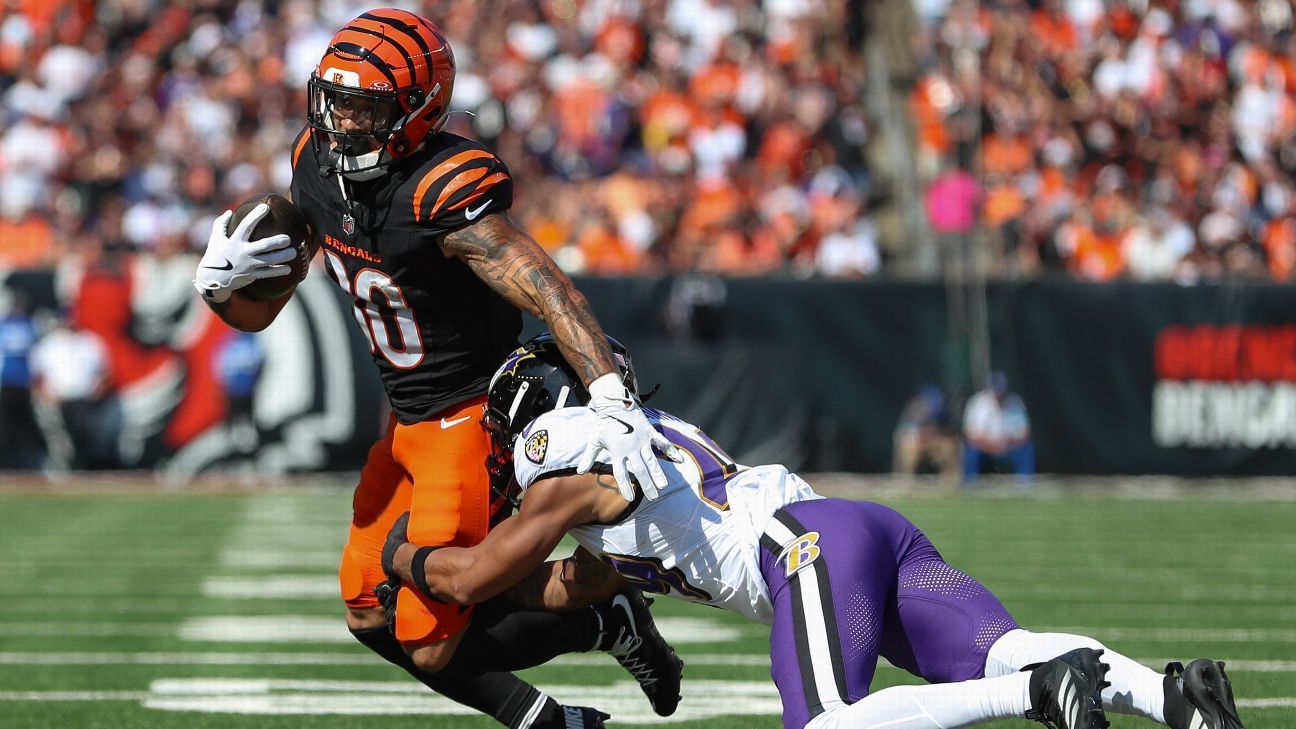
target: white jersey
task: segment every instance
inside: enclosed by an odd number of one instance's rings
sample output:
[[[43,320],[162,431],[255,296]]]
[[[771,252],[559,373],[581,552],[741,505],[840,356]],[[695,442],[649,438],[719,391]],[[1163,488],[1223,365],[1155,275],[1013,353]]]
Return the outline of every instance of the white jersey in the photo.
[[[820,497],[801,479],[780,465],[749,468],[737,465],[700,429],[668,414],[644,408],[650,422],[691,457],[681,464],[659,459],[669,483],[656,500],[642,500],[628,507],[629,513],[616,523],[583,525],[571,531],[572,536],[642,589],[728,609],[768,625],[772,619],[772,605],[758,562],[759,539],[773,513],[787,504]],[[514,452],[516,478],[524,492],[531,484],[547,476],[570,475],[598,429],[597,416],[586,407],[568,407],[542,414],[516,439]]]

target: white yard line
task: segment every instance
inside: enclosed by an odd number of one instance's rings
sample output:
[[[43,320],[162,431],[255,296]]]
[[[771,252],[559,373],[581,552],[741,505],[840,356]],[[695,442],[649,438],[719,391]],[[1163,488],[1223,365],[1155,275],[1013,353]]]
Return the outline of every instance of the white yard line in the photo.
[[[1036,632],[1052,632],[1069,633],[1094,637],[1100,640],[1129,641],[1243,643],[1296,643],[1296,629],[1161,628],[1100,627],[1094,626],[1070,627],[1065,626],[1042,629]]]
[[[72,622],[43,621],[0,622],[0,637],[157,637],[174,636],[184,640],[259,643],[349,643],[353,640],[345,630],[341,616],[308,615],[235,616],[229,615],[192,616],[177,622],[82,621]],[[1145,641],[1162,642],[1296,644],[1296,629],[1278,628],[1241,629],[1225,628],[1157,628],[1078,626],[1041,626],[1036,632],[1058,632],[1090,636],[1106,641]],[[761,632],[757,627],[699,617],[665,616],[657,619],[657,624],[669,641],[682,643],[724,643]]]
[[[380,659],[365,653],[309,652],[147,652],[136,653],[114,652],[0,652],[0,665],[265,665],[269,666],[314,665],[382,665]],[[770,664],[768,654],[742,654],[692,653],[686,650],[681,653],[687,665],[717,667],[766,667]],[[1296,673],[1296,661],[1272,660],[1226,660],[1228,672]],[[559,656],[547,666],[587,667],[611,665],[611,658],[601,652]],[[1140,663],[1160,671],[1170,659],[1159,658],[1135,658]],[[900,671],[884,660],[879,660],[879,668]]]
[[[336,665],[381,665],[380,660],[373,655],[354,653],[227,653],[178,652],[117,653],[105,652],[0,652],[0,665],[258,665],[275,666],[298,665],[313,666]]]
[[[264,715],[370,715],[385,714],[464,715],[475,712],[426,690],[415,682],[380,682],[297,679],[226,679],[188,678],[154,680],[149,691],[22,691],[0,692],[0,702],[78,702],[135,701],[152,710],[186,711]],[[782,707],[772,681],[703,680],[692,681],[676,715],[666,720],[653,716],[631,681],[619,681],[611,685],[563,684],[554,688],[614,713],[621,721],[635,723],[663,723],[705,719],[725,715],[776,716]],[[1246,709],[1296,708],[1296,697],[1270,697],[1238,700],[1239,707]]]

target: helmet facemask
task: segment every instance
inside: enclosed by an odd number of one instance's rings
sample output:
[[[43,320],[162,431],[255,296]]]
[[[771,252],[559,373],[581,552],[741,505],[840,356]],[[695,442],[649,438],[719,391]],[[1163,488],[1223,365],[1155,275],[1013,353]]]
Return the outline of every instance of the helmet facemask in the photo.
[[[514,476],[513,451],[512,441],[509,437],[506,422],[499,413],[494,413],[488,407],[480,424],[488,433],[490,440],[490,451],[486,460],[486,466],[490,487],[496,497],[505,499],[515,511],[520,505],[520,488]]]
[[[422,112],[429,100],[417,89],[401,91],[362,89],[342,84],[343,74],[335,73],[333,82],[313,75],[309,82],[309,124],[316,133],[317,152],[322,152],[328,158],[328,166],[353,180],[373,179],[385,173],[386,168],[409,149],[410,143],[404,130],[406,121]]]
[[[490,436],[491,448],[486,465],[493,491],[515,504],[520,497],[520,489],[514,477],[513,453],[515,442],[539,415],[560,408],[586,405],[590,398],[588,391],[576,373],[563,358],[552,335],[544,333],[532,339],[511,353],[493,376],[488,387],[487,405],[482,425]],[[628,350],[617,340],[608,336],[608,342],[623,382],[633,398],[639,397],[636,377]]]

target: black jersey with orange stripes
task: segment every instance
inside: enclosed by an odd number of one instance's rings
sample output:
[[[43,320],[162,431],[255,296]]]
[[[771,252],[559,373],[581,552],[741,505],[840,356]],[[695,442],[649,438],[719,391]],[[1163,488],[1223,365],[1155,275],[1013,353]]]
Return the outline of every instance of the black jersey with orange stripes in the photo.
[[[521,327],[521,313],[489,288],[462,262],[445,254],[439,242],[445,234],[473,225],[489,214],[506,211],[512,204],[512,180],[504,163],[478,142],[446,132],[434,133],[422,149],[391,166],[383,177],[369,182],[345,181],[322,165],[306,130],[294,145],[291,193],[320,242],[328,274],[352,299],[355,319],[369,346],[398,421],[408,424],[425,420],[450,406],[483,393],[496,366],[516,346]]]

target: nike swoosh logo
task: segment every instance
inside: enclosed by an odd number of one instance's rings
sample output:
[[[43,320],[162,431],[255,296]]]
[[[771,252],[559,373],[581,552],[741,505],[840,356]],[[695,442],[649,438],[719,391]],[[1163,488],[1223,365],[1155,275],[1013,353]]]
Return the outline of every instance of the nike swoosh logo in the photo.
[[[621,424],[625,429],[625,434],[633,433],[633,427],[629,424],[613,416],[608,416],[613,420]]]
[[[202,266],[205,268],[215,270],[232,270],[233,264],[227,258],[224,266]]]
[[[637,638],[639,636],[633,610],[628,599],[623,595],[618,594],[613,599],[611,603],[611,608],[619,608],[625,612],[627,620],[627,627],[632,635]]]
[[[475,209],[470,208],[466,209],[465,214],[467,220],[473,220],[493,201],[489,199],[488,200]]]
[[[442,429],[447,429],[461,423],[471,419],[471,416],[463,416],[463,417],[448,421],[444,418],[441,419],[440,424]]]

